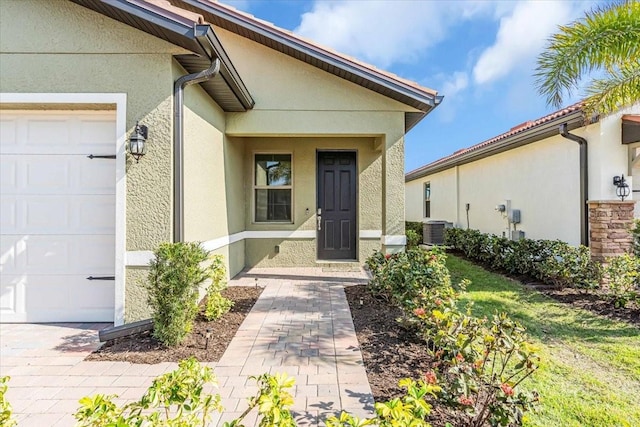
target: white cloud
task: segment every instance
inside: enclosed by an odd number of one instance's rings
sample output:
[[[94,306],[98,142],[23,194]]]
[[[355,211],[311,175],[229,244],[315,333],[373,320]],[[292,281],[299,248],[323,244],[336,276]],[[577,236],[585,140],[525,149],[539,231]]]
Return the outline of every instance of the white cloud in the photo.
[[[454,72],[449,79],[447,79],[442,83],[440,92],[447,97],[454,97],[458,93],[462,91],[468,87],[469,80],[466,72]]]
[[[530,68],[533,60],[541,51],[548,37],[557,30],[558,24],[565,24],[576,18],[583,8],[576,8],[574,2],[559,1],[551,2],[533,1],[518,2],[509,13],[501,18],[499,27],[494,44],[482,52],[473,70],[474,83],[485,84],[496,80],[509,74],[512,70],[521,66]]]
[[[482,13],[494,13],[494,4],[481,1],[463,2],[416,1],[399,1],[316,1],[311,11],[302,15],[301,23],[294,31],[303,36],[382,67],[387,67],[395,63],[410,63],[448,36],[447,30],[453,23],[465,20]]]
[[[450,74],[440,73],[425,80],[436,87],[440,95],[444,95],[444,102],[438,107],[437,114],[438,118],[441,123],[449,123],[455,120],[459,108],[464,102],[467,96],[461,95],[469,86],[469,76],[467,72],[461,71],[456,71]]]

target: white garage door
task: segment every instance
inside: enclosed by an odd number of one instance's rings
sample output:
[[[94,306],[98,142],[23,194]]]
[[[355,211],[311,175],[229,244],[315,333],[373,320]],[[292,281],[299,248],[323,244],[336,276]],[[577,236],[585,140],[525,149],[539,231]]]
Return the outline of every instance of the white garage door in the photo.
[[[115,112],[48,111],[1,111],[0,116],[0,207],[0,321],[10,322],[114,321],[114,293],[115,249],[115,159],[88,159],[88,155],[114,155],[116,147]],[[103,280],[87,280],[91,276]]]

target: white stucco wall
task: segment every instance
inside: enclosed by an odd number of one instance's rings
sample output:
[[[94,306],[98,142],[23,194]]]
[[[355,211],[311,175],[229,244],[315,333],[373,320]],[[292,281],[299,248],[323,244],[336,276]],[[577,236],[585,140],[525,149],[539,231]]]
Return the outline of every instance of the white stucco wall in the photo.
[[[453,222],[459,227],[467,227],[465,204],[469,203],[469,227],[500,235],[507,232],[507,219],[495,210],[496,205],[509,201],[512,209],[521,209],[521,222],[516,228],[525,231],[526,237],[540,239],[559,239],[575,245],[580,243],[579,145],[559,135],[411,181],[405,184],[406,201],[406,218],[411,221],[444,220]],[[571,132],[587,139],[589,156],[589,200],[611,200],[616,198],[612,178],[623,173],[628,174],[627,147],[621,144],[621,115],[639,112],[637,106],[602,119],[600,123],[577,129]],[[431,218],[424,218],[423,186],[426,181],[431,182]]]

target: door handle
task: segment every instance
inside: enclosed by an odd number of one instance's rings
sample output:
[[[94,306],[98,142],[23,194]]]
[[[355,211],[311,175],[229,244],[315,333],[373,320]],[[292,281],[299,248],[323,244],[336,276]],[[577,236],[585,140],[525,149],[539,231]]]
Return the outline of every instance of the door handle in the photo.
[[[321,231],[321,217],[319,214],[317,217],[317,230],[320,231]]]

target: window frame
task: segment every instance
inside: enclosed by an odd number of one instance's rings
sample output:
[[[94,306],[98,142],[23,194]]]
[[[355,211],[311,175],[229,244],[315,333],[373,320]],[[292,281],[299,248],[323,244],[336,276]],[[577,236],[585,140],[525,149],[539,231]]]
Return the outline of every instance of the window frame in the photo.
[[[423,208],[424,218],[430,218],[431,216],[431,183],[432,182],[428,181],[423,183]],[[429,195],[427,197],[427,190],[428,188],[428,193]]]
[[[294,156],[292,151],[267,151],[261,150],[252,152],[251,199],[252,219],[252,223],[257,225],[282,224],[295,224],[294,193]],[[268,189],[289,190],[291,194],[291,220],[271,220],[259,221],[256,217],[256,209],[257,205],[256,196],[256,190],[270,190]],[[256,166],[257,168],[256,157],[259,155],[286,155],[290,156],[291,168],[291,180],[289,185],[270,186],[266,185],[256,185]]]

